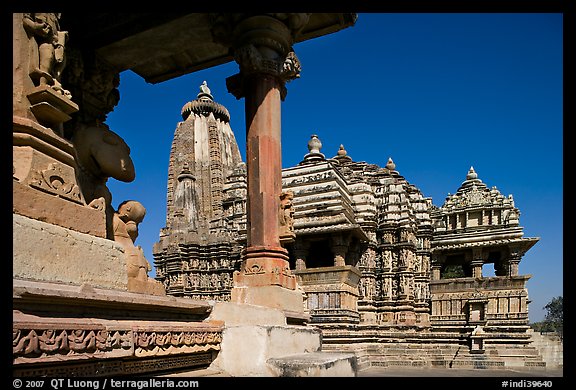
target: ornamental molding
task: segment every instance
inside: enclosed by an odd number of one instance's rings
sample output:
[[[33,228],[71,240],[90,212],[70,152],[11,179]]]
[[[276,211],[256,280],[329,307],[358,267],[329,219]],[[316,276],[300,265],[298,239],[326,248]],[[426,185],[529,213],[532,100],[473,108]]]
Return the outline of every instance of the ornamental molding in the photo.
[[[222,327],[208,324],[193,324],[167,328],[166,324],[155,325],[147,323],[129,323],[123,326],[118,320],[108,324],[104,322],[84,321],[80,319],[58,319],[54,322],[18,321],[13,322],[13,364],[23,363],[58,362],[91,358],[106,358],[165,355],[213,351],[219,351],[222,338]]]

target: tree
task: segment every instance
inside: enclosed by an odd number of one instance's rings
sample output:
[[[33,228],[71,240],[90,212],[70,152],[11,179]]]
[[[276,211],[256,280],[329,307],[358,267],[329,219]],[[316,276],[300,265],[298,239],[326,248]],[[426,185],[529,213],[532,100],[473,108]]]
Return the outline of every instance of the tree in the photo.
[[[442,279],[460,278],[465,277],[465,274],[462,265],[448,265],[443,268],[441,276]]]
[[[559,296],[552,299],[544,308],[547,312],[544,322],[547,328],[551,329],[559,334],[560,338],[564,337],[563,336],[563,296]]]

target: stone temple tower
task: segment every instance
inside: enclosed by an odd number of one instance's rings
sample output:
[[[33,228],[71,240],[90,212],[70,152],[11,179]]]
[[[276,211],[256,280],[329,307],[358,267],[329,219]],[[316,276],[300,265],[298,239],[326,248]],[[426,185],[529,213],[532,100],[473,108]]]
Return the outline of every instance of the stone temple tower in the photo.
[[[182,109],[183,122],[179,123],[175,131],[170,157],[168,175],[167,212],[167,227],[173,230],[199,230],[216,227],[222,216],[222,190],[226,176],[242,161],[239,149],[230,125],[229,113],[225,107],[215,102],[205,80],[196,99],[185,104]]]
[[[166,228],[161,229],[159,242],[154,245],[153,253],[157,270],[157,279],[162,281],[169,293],[207,299],[227,299],[232,281],[232,274],[240,249],[234,249],[234,243],[238,235],[239,225],[229,222],[227,195],[231,190],[236,195],[245,198],[245,179],[235,183],[235,178],[241,177],[246,168],[230,125],[230,117],[227,109],[214,101],[210,90],[204,80],[196,99],[184,104],[181,112],[183,121],[178,123],[174,134],[168,169]],[[244,215],[243,204],[239,204],[240,210]]]

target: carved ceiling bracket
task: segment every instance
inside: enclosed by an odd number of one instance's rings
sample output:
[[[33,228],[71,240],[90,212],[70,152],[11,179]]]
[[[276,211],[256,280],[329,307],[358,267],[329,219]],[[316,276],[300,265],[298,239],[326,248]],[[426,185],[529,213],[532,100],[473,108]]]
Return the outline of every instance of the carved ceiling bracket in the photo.
[[[212,14],[213,22],[212,34],[215,41],[229,47],[236,61],[240,67],[240,73],[227,79],[228,91],[238,99],[245,96],[244,87],[246,80],[256,74],[273,76],[280,81],[282,101],[287,93],[284,84],[300,76],[301,65],[292,47],[295,38],[309,20],[309,14],[303,13],[273,13],[271,14],[250,15],[240,14]]]
[[[71,122],[67,123],[65,128],[68,138],[72,136],[73,131],[81,125],[90,126],[98,126],[106,121],[107,116],[115,107],[119,103],[120,95],[118,88],[120,83],[119,71],[98,56],[94,53],[88,54],[76,47],[70,47],[67,53],[68,63],[66,71],[63,76],[66,87],[70,89],[75,100],[82,109]]]

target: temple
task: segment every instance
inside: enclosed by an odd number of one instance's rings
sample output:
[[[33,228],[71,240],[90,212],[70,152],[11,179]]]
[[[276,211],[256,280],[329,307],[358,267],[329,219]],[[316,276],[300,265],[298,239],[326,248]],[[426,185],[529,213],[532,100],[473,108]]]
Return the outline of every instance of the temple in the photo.
[[[156,266],[157,279],[163,283],[168,294],[199,299],[229,300],[233,281],[233,273],[240,259],[240,252],[246,241],[246,196],[247,192],[246,169],[230,125],[229,113],[226,108],[214,101],[205,82],[196,99],[184,105],[181,112],[183,120],[175,130],[168,169],[167,214],[166,226],[160,233],[160,240],[153,248],[161,259]],[[231,221],[230,215],[242,216],[242,220]]]
[[[520,274],[522,257],[539,239],[524,237],[513,199],[485,186],[471,167],[461,187],[439,208],[400,174],[391,158],[385,167],[353,160],[343,146],[328,159],[316,134],[303,143],[303,159],[296,167],[281,167],[281,103],[289,97],[286,84],[300,77],[300,63],[293,45],[355,26],[356,13],[13,13],[13,377],[164,375],[209,369],[227,376],[356,376],[364,367],[389,365],[495,367],[545,367],[547,362],[534,343],[528,324],[527,275]],[[153,84],[233,61],[239,65],[239,72],[226,78],[227,91],[245,103],[246,162],[242,161],[227,109],[218,103],[205,80],[193,100],[184,104],[175,130],[168,168],[166,222],[153,249],[153,259],[147,259],[138,243],[139,225],[145,220],[147,207],[136,198],[122,199],[114,209],[107,180],[134,181],[137,171],[121,129],[110,129],[106,116],[120,103],[120,73],[129,70]],[[496,276],[483,276],[483,265],[494,264]]]
[[[391,157],[384,167],[353,159],[342,144],[331,158],[322,153],[322,141],[314,133],[307,142],[307,151],[298,165],[282,168],[282,191],[278,219],[280,243],[287,250],[290,266],[305,297],[305,304],[310,323],[322,330],[324,349],[353,351],[365,365],[396,364],[473,367],[482,366],[497,367],[513,363],[522,366],[545,365],[531,341],[531,334],[528,324],[528,294],[526,283],[530,276],[518,273],[522,256],[540,239],[524,237],[512,195],[504,196],[496,187],[488,188],[471,166],[460,187],[439,208],[414,185],[401,175]],[[214,115],[226,110],[203,94],[204,83],[197,98],[185,104],[182,113],[184,121],[176,128],[169,165],[167,227],[162,230],[153,254],[157,272],[156,279],[163,283],[169,295],[198,299],[230,300],[231,280],[241,267],[242,251],[246,244],[246,166],[238,157],[238,147],[231,134],[228,115],[218,122]],[[189,189],[188,199],[193,199],[197,190],[205,194],[203,208],[193,203],[176,209],[173,205],[182,187]],[[173,221],[192,214],[200,223],[187,222],[184,230]],[[186,185],[183,179],[173,180],[177,172],[197,184]],[[206,139],[201,153],[193,139]],[[201,190],[205,181],[213,184],[210,192]],[[219,129],[219,135],[208,135],[208,129]],[[174,172],[176,156],[182,160]]]

